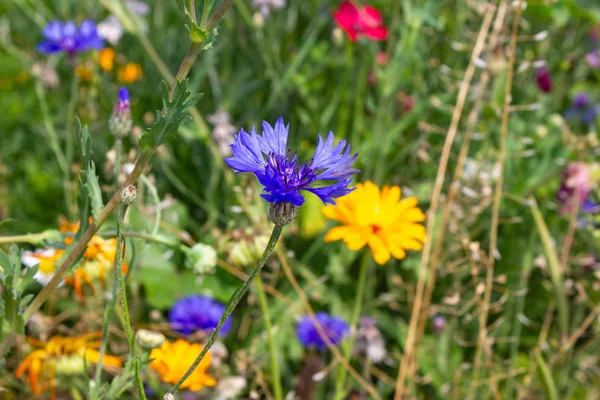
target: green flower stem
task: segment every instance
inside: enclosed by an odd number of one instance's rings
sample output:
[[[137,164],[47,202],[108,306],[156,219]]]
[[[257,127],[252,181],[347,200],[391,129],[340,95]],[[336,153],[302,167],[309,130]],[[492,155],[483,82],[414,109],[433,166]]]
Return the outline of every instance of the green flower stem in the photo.
[[[117,242],[117,252],[113,267],[113,284],[109,301],[105,305],[102,322],[102,326],[101,330],[102,334],[101,345],[99,353],[98,366],[96,370],[94,379],[95,389],[100,387],[102,359],[105,354],[108,343],[109,335],[109,327],[113,309],[115,305],[119,286],[117,270],[121,268],[124,260],[124,253],[122,250],[125,244],[122,226],[125,215],[125,213],[119,212],[117,224],[117,230],[116,234]],[[115,187],[118,187],[120,168],[121,137],[117,134],[115,144],[116,155],[115,164]],[[90,393],[95,393],[92,389]],[[122,204],[121,208],[126,207]]]
[[[172,392],[176,392],[199,364],[216,340],[219,333],[228,317],[229,317],[250,286],[261,270],[272,253],[283,229],[283,225],[276,224],[273,229],[271,236],[262,256],[261,256],[253,270],[246,281],[236,291],[232,296],[217,326],[209,338],[206,344],[199,355],[177,384],[172,388]]]
[[[187,76],[195,60],[202,50],[203,42],[197,43],[191,43],[190,48],[189,48],[171,85],[169,96],[171,100],[178,81],[183,79]]]
[[[273,338],[272,325],[268,303],[261,277],[259,275],[256,280],[256,285],[264,321],[269,345],[270,358],[273,387],[274,397],[275,400],[283,400],[283,395],[280,374],[275,343]]]
[[[116,257],[117,261],[116,267],[117,269],[123,315],[125,320],[125,328],[130,349],[130,357],[134,357],[134,363],[136,384],[139,398],[145,400],[146,398],[141,377],[141,366],[137,349],[135,342],[134,332],[132,326],[128,308],[127,296],[125,282],[125,275],[122,267],[124,259],[124,236],[122,233],[122,227],[128,206],[123,202],[119,210],[117,221],[117,253]]]
[[[114,175],[115,189],[119,187],[119,179],[121,171],[121,163],[122,143],[122,139],[120,135],[116,135],[115,138],[115,143],[114,147],[115,149],[115,154]]]
[[[355,334],[362,307],[365,288],[367,280],[367,273],[370,262],[370,252],[365,250],[363,256],[360,267],[359,278],[357,286],[357,290],[353,312],[350,323],[352,335],[344,343],[342,347],[344,360],[347,361],[350,359],[351,353],[354,347],[355,339]],[[345,396],[346,388],[345,384],[347,372],[345,368],[339,368],[336,381],[335,399],[337,400],[341,399]]]
[[[41,243],[48,239],[56,237],[56,231],[43,231],[45,232],[27,234],[21,235],[8,236],[0,237],[0,244],[11,243],[25,243],[36,244]]]
[[[104,223],[120,203],[121,193],[124,188],[136,181],[154,154],[154,150],[142,153],[137,161],[134,169],[129,176],[90,225],[77,242],[70,246],[68,255],[49,283],[46,285],[34,299],[24,313],[24,321],[27,322],[32,316],[47,300],[70,269],[79,259],[87,247],[88,243],[98,230],[100,226]]]

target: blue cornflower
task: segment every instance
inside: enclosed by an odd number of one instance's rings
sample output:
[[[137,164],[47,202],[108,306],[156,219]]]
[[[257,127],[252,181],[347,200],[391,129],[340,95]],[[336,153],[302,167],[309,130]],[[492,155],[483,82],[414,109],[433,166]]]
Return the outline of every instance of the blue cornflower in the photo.
[[[42,31],[44,38],[38,45],[38,51],[48,54],[63,52],[71,54],[96,49],[102,49],[104,46],[103,42],[97,32],[96,25],[93,21],[89,20],[82,21],[78,29],[73,21],[61,22],[56,20],[48,23]]]
[[[344,336],[348,334],[350,329],[348,324],[342,319],[338,317],[333,317],[324,312],[314,314],[316,319],[323,328],[332,344],[335,345],[339,344]],[[312,320],[309,316],[304,316],[297,324],[297,332],[298,340],[306,347],[314,346],[319,350],[324,350],[327,346],[321,337]]]
[[[226,158],[225,162],[238,173],[247,172],[254,173],[264,188],[263,198],[272,204],[290,203],[294,206],[301,206],[305,201],[300,191],[305,190],[314,193],[325,203],[335,204],[334,198],[343,196],[354,190],[347,188],[353,174],[360,171],[351,167],[359,154],[350,155],[350,146],[346,147],[346,141],[342,140],[337,146],[333,147],[334,135],[330,132],[325,142],[319,134],[319,142],[310,163],[298,163],[297,153],[292,154],[290,149],[286,150],[289,127],[284,125],[283,119],[279,118],[274,128],[263,120],[263,136],[256,134],[253,127],[249,135],[242,128],[231,146],[233,157]],[[313,187],[315,181],[329,181],[334,183],[327,186]]]
[[[168,319],[172,329],[185,335],[189,335],[197,331],[206,331],[211,334],[216,327],[225,310],[225,305],[222,304],[207,296],[191,295],[180,299],[174,304],[169,313]],[[231,328],[231,318],[229,316],[219,334],[221,336],[225,336]]]

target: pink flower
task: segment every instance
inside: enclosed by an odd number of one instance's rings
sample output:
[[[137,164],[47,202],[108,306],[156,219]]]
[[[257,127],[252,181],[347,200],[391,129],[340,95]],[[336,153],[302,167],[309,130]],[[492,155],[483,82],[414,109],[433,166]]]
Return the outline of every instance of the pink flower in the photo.
[[[340,7],[333,15],[336,22],[347,34],[351,41],[355,41],[361,36],[371,40],[386,40],[388,33],[387,27],[383,26],[383,21],[380,12],[375,8],[368,6],[361,7],[356,5],[349,1],[345,1],[341,3]]]

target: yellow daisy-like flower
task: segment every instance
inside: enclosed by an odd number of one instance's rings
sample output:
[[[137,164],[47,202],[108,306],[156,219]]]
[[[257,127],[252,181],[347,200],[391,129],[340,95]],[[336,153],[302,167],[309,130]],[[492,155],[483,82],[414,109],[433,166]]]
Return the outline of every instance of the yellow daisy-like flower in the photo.
[[[406,250],[421,250],[426,235],[425,228],[420,223],[425,220],[425,215],[417,206],[417,199],[412,197],[401,200],[401,189],[397,186],[384,186],[381,190],[373,182],[368,181],[363,184],[357,184],[357,189],[347,195],[336,200],[337,205],[328,205],[323,208],[324,215],[328,218],[341,222],[343,226],[334,227],[325,235],[325,241],[330,242],[343,239],[350,250],[359,250],[368,244],[375,260],[379,264],[384,264],[392,257],[399,259],[406,257]]]
[[[84,282],[95,292],[93,281],[98,280],[102,286],[105,279],[106,273],[112,270],[116,256],[116,238],[104,239],[99,236],[93,236],[88,244],[84,254],[83,260],[80,265],[73,273],[73,275],[65,278],[65,283],[74,287],[75,292],[80,300],[84,301],[84,295],[82,286]],[[34,277],[40,284],[45,285],[51,280],[59,266],[58,261],[64,252],[64,250],[51,249],[44,249],[33,252],[27,251],[23,252],[22,260],[23,264],[29,267],[39,265],[38,271]],[[65,220],[62,220],[58,231],[65,233],[76,233],[79,228],[79,222],[73,224]],[[73,241],[74,237],[68,237],[63,240],[66,245],[70,245]],[[127,273],[128,267],[124,262],[123,267],[124,272]]]
[[[84,359],[89,362],[98,363],[100,353],[96,350],[102,345],[99,339],[102,333],[93,333],[77,337],[68,337],[54,336],[46,344],[31,338],[27,339],[30,344],[39,348],[28,355],[17,368],[15,375],[18,379],[27,372],[27,380],[34,395],[38,395],[50,390],[50,399],[54,400],[56,396],[56,375],[79,375],[84,373]],[[119,367],[123,364],[120,357],[104,355],[102,359],[102,366],[109,367]]]
[[[193,344],[181,339],[174,342],[165,341],[160,348],[153,349],[149,357],[152,361],[149,366],[160,375],[161,380],[167,383],[175,384],[178,382],[201,351],[203,346],[199,344]],[[210,351],[206,355],[190,376],[182,384],[181,389],[188,389],[191,391],[198,391],[205,386],[216,386],[216,380],[206,372],[211,363]]]
[[[140,64],[128,63],[118,69],[117,76],[118,80],[122,83],[126,84],[135,82],[142,77],[142,68]]]
[[[106,49],[101,50],[99,54],[99,64],[102,69],[107,72],[113,71],[114,65],[115,53],[113,49],[109,48],[104,48]]]

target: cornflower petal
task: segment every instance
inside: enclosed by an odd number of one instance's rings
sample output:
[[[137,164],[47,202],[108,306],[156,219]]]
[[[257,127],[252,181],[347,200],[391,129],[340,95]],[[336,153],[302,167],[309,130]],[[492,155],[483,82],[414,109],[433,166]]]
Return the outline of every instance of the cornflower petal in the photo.
[[[350,148],[346,146],[346,141],[341,141],[337,146],[333,147],[334,137],[332,131],[325,142],[320,135],[318,146],[310,163],[298,163],[297,154],[285,149],[290,125],[285,125],[283,119],[279,118],[274,127],[263,121],[263,132],[262,136],[255,133],[253,128],[249,136],[242,128],[231,146],[233,157],[225,158],[225,163],[238,173],[245,172],[253,172],[264,187],[264,192],[261,196],[269,202],[277,204],[287,202],[295,206],[301,206],[305,201],[300,191],[305,190],[314,193],[326,204],[335,204],[334,199],[349,194],[353,190],[347,188],[351,181],[350,176],[359,171],[351,166],[357,158],[357,154],[350,155]],[[319,180],[328,181],[336,181],[327,186],[313,187],[312,184]]]

